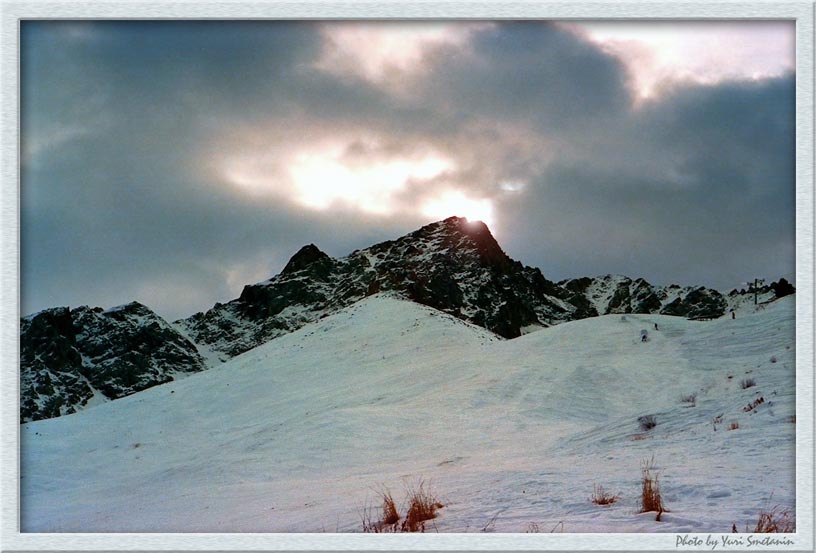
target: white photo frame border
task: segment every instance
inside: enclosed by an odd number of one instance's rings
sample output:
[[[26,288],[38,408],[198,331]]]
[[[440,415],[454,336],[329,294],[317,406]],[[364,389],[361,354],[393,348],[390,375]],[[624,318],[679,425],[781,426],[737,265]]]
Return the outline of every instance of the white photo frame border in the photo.
[[[814,447],[814,139],[814,67],[814,4],[810,2],[695,3],[529,2],[425,2],[408,4],[401,2],[246,2],[242,1],[198,2],[187,0],[161,3],[120,0],[105,2],[38,1],[3,2],[0,6],[0,89],[2,100],[0,135],[0,310],[0,551],[132,551],[136,550],[213,551],[235,550],[248,551],[428,550],[447,551],[476,550],[657,550],[702,549],[678,546],[679,534],[274,534],[149,534],[21,533],[19,522],[19,237],[19,21],[30,19],[371,19],[451,19],[569,19],[646,20],[779,19],[796,21],[796,322],[797,458],[796,463],[797,533],[786,535],[781,547],[752,547],[761,550],[813,551]],[[687,534],[692,536],[719,538],[720,534]]]

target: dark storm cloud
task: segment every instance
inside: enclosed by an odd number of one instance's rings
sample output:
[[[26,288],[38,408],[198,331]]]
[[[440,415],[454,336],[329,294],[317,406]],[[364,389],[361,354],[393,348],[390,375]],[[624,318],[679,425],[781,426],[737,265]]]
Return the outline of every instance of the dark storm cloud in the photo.
[[[305,59],[311,59],[320,41],[313,25],[174,23],[133,23],[92,24],[84,35],[74,36],[74,23],[25,23],[23,35],[23,142],[30,148],[47,150],[25,156],[21,191],[23,312],[54,305],[86,303],[107,305],[124,302],[138,295],[143,282],[164,282],[171,290],[189,288],[164,307],[143,294],[138,298],[174,318],[239,293],[240,285],[225,280],[231,267],[250,265],[244,269],[262,279],[280,268],[289,256],[308,240],[320,241],[321,236],[342,237],[339,221],[356,236],[373,234],[348,214],[335,213],[333,219],[291,210],[289,206],[255,202],[210,181],[197,165],[202,143],[217,142],[227,122],[286,114],[299,94],[290,83]],[[70,141],[47,145],[47,140],[60,128],[79,129]],[[349,241],[338,237],[327,242],[345,247]],[[92,97],[94,110],[86,104]]]
[[[625,74],[620,63],[588,43],[554,25],[538,22],[510,22],[492,27],[475,35],[472,42],[472,53],[462,55],[450,48],[442,49],[434,56],[435,68],[423,91],[422,101],[429,101],[468,118],[488,114],[497,118],[534,123],[544,128],[576,127],[593,118],[628,109],[629,100],[625,85]]]
[[[22,288],[24,313],[55,305],[111,305],[137,298],[171,319],[237,296],[243,284],[276,274],[299,247],[312,241],[334,256],[396,236],[426,222],[415,207],[441,187],[453,185],[494,200],[498,220],[494,230],[509,254],[555,278],[618,272],[666,283],[728,285],[756,276],[793,276],[793,78],[681,88],[641,108],[632,109],[621,62],[553,24],[503,23],[475,32],[466,48],[452,44],[427,51],[421,76],[395,75],[400,94],[353,75],[336,75],[314,67],[324,45],[320,24],[283,22],[118,22],[74,23],[25,22],[22,27]],[[454,159],[457,167],[433,179],[416,182],[395,199],[398,210],[387,216],[366,215],[347,207],[320,212],[299,207],[284,195],[250,195],[227,182],[218,165],[231,156],[254,159],[271,183],[283,182],[289,148],[316,143],[328,136],[344,137],[343,163],[356,166],[429,150]],[[520,191],[502,191],[507,180],[524,184]]]
[[[633,272],[661,282],[697,283],[726,288],[752,278],[752,273],[771,278],[794,276],[795,197],[794,192],[794,80],[793,76],[760,82],[734,83],[713,87],[684,88],[631,116],[615,128],[616,134],[598,143],[606,152],[586,151],[589,157],[552,163],[513,211],[522,229],[510,239],[509,250],[527,253],[532,262],[548,269],[551,276],[562,278],[584,273]],[[537,253],[524,244],[534,235],[546,236],[544,247]],[[626,162],[591,163],[595,152],[596,159],[620,159]]]

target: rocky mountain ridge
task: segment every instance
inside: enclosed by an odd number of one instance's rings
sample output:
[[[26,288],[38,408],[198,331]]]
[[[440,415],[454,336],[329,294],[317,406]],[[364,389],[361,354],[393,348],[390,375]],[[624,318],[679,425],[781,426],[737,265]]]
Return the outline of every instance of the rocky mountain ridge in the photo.
[[[62,307],[48,309],[21,319],[21,418],[22,422],[70,414],[88,405],[122,397],[174,379],[175,375],[193,373],[207,368],[203,359],[193,344],[153,311],[138,302],[105,310],[83,306],[73,309]]]
[[[507,256],[484,223],[455,217],[424,226],[398,239],[385,241],[335,260],[312,243],[300,249],[277,276],[245,287],[236,299],[169,324],[145,306],[136,302],[108,310],[86,307],[49,309],[21,319],[21,421],[65,415],[101,401],[116,399],[224,361],[335,312],[373,294],[388,291],[485,328],[508,339],[539,328],[578,319],[612,313],[657,313],[696,318],[714,318],[724,315],[729,307],[746,300],[747,291],[734,291],[727,296],[705,287],[654,286],[642,279],[614,276],[572,279],[556,283],[546,279],[538,268],[527,267]],[[765,291],[764,301],[790,290],[776,283]]]
[[[539,269],[524,266],[505,254],[484,223],[453,217],[424,227],[398,239],[380,243],[338,259],[331,258],[312,244],[305,246],[295,254],[280,274],[268,280],[244,287],[239,298],[175,323],[196,342],[211,348],[223,359],[239,354],[380,291],[395,291],[414,301],[440,310],[488,329],[506,338],[518,337],[527,327],[549,325],[594,315],[584,299],[546,279]]]

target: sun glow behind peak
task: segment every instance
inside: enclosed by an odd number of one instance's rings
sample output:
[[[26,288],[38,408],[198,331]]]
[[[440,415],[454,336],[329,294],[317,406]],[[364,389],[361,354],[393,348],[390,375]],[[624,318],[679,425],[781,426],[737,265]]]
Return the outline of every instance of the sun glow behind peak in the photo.
[[[423,215],[440,220],[452,216],[458,216],[467,218],[469,222],[480,221],[484,222],[489,228],[495,223],[492,202],[488,199],[477,199],[469,198],[459,191],[450,190],[441,196],[426,202],[422,208]]]

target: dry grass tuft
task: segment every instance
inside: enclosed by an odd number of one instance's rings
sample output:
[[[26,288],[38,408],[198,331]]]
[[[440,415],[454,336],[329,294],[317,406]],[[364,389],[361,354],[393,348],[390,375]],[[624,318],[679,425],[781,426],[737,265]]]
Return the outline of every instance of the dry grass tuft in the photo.
[[[613,504],[621,497],[618,495],[614,495],[610,493],[607,493],[601,485],[593,484],[593,494],[590,499],[595,504],[604,506]]]
[[[540,528],[538,524],[534,522],[530,522],[527,526],[525,533],[541,533]]]
[[[436,511],[444,506],[437,500],[431,492],[430,486],[426,487],[425,482],[421,480],[416,488],[408,487],[408,509],[404,520],[401,527],[403,532],[425,532],[425,522],[433,519],[437,516]]]
[[[754,533],[793,533],[796,531],[794,518],[789,509],[781,509],[777,506],[769,511],[763,510],[760,513],[759,518],[755,527],[752,531]]]
[[[383,500],[382,511],[382,523],[388,525],[394,525],[399,521],[400,517],[394,501],[390,491],[385,490],[382,495]]]
[[[756,383],[755,379],[751,378],[746,378],[748,379],[742,379],[740,383],[741,389],[746,389],[752,387],[756,385]]]
[[[667,510],[663,504],[659,484],[658,476],[656,473],[652,477],[652,472],[654,469],[654,456],[652,458],[643,462],[642,467],[642,483],[641,506],[639,513],[656,511],[658,514],[656,520],[660,520],[661,514]]]
[[[409,507],[403,520],[389,490],[384,489],[378,493],[382,500],[380,517],[374,515],[375,507],[367,505],[361,512],[362,525],[364,533],[424,532],[426,521],[436,517],[436,510],[443,508],[442,504],[437,501],[424,481],[420,481],[416,488],[408,487],[406,503]]]
[[[368,533],[393,533],[399,531],[398,523],[401,517],[400,516],[392,496],[389,490],[384,489],[379,492],[382,499],[381,510],[381,515],[379,519],[374,518],[374,506],[366,506],[361,513],[363,528],[363,532]]]

